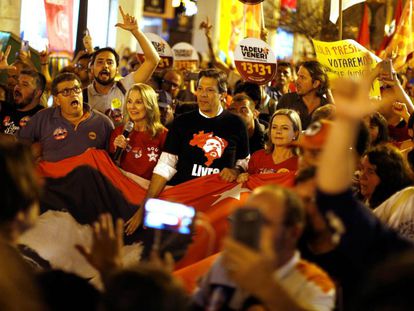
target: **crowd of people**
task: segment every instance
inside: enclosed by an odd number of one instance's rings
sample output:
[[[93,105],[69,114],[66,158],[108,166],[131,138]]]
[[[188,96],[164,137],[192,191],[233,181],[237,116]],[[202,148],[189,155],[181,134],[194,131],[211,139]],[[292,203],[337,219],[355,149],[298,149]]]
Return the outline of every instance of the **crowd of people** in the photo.
[[[374,68],[364,68],[368,74],[353,80],[341,78],[330,81],[323,66],[316,60],[308,60],[295,64],[279,60],[275,79],[264,86],[244,81],[234,67],[219,61],[213,47],[208,20],[202,23],[210,49],[210,61],[194,72],[173,69],[157,70],[159,57],[154,47],[139,28],[136,19],[120,9],[124,21],[115,25],[133,34],[144,52],[145,61],[140,64],[135,53],[125,49],[120,56],[112,47],[93,48],[89,33],[84,38],[85,49],[76,56],[71,65],[56,74],[48,71],[49,54],[41,51],[41,71],[37,69],[23,50],[12,64],[8,63],[10,47],[0,54],[0,70],[7,78],[0,109],[0,172],[3,181],[0,191],[3,202],[0,212],[0,310],[287,310],[414,310],[409,287],[413,280],[414,255],[414,215],[411,201],[414,197],[414,106],[412,100],[414,80],[411,67],[387,77],[380,63]],[[257,245],[248,245],[233,235],[225,238],[222,248],[201,279],[194,293],[188,294],[173,275],[174,263],[170,253],[160,254],[155,247],[144,264],[134,267],[122,267],[121,250],[126,236],[132,236],[143,224],[143,203],[133,212],[132,218],[121,220],[103,213],[93,225],[92,247],[76,246],[85,259],[100,273],[104,287],[97,289],[85,279],[67,271],[33,268],[25,259],[18,244],[19,236],[36,223],[43,184],[35,172],[38,161],[57,162],[83,153],[91,148],[105,150],[121,169],[149,181],[145,199],[158,198],[167,185],[172,186],[215,173],[226,183],[247,183],[250,175],[295,173],[294,187],[289,189],[273,183],[255,188],[241,209],[252,209],[260,215],[260,229],[255,233],[247,226],[242,230],[257,237]],[[371,86],[375,78],[381,83],[381,98],[369,98]],[[236,226],[233,214],[229,221]],[[46,107],[50,97],[54,103]]]

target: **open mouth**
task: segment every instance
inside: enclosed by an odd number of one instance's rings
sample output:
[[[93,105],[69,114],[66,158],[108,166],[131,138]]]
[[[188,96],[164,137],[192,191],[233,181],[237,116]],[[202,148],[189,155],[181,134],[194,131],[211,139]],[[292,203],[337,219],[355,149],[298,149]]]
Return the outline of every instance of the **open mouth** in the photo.
[[[105,78],[109,78],[110,76],[110,72],[106,70],[104,70],[99,73],[100,77]]]
[[[71,102],[71,106],[74,107],[78,107],[79,105],[79,101],[78,100],[74,100]]]
[[[14,98],[21,97],[22,97],[22,96],[21,92],[17,91],[14,91]]]

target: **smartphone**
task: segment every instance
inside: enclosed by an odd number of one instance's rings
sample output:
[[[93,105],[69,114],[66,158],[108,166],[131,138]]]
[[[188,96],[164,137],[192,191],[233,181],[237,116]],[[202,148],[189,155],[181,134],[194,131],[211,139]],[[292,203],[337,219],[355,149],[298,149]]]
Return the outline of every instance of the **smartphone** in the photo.
[[[253,249],[259,249],[260,240],[261,234],[261,230],[263,222],[263,216],[261,212],[256,208],[248,207],[243,207],[238,209],[232,214],[231,219],[231,236],[236,240],[240,242]]]
[[[28,52],[29,50],[29,41],[26,40],[22,40],[21,45],[21,50],[24,52]]]
[[[383,61],[382,60],[381,65],[382,73],[385,79],[386,78],[388,80],[393,80],[394,78],[393,72],[392,61],[391,59],[387,59]]]
[[[144,209],[144,227],[175,232],[182,234],[191,234],[194,218],[196,213],[194,208],[180,203],[176,203],[163,200],[150,198],[145,202]]]

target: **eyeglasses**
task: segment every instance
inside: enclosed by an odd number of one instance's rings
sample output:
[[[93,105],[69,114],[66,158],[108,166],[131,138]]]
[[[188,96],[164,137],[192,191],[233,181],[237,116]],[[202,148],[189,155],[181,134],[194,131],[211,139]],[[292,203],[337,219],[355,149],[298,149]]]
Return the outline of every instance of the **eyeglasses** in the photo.
[[[164,79],[163,82],[164,83],[168,86],[170,87],[179,88],[180,86],[180,85],[171,81],[167,80]]]
[[[76,86],[72,88],[66,88],[62,90],[57,92],[57,94],[62,94],[62,96],[67,97],[71,95],[72,93],[77,94],[81,93],[82,91],[81,87],[77,86]]]

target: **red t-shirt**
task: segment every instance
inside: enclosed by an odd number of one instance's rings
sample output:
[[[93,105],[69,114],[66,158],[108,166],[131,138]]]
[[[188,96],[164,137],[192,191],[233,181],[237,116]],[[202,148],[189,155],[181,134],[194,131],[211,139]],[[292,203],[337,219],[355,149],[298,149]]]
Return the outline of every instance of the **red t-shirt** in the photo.
[[[298,157],[294,156],[278,164],[274,164],[272,154],[267,154],[264,149],[257,151],[252,155],[248,165],[248,173],[251,174],[277,173],[283,172],[296,171],[298,168]]]
[[[142,177],[148,180],[151,179],[153,170],[163,149],[168,130],[164,128],[165,129],[154,138],[147,132],[140,132],[133,130],[129,136],[130,140],[122,155],[120,164],[122,169]],[[123,126],[119,126],[111,133],[110,148],[110,152],[111,154],[115,152],[115,148],[113,144],[114,141],[117,136],[122,134],[123,130]]]

